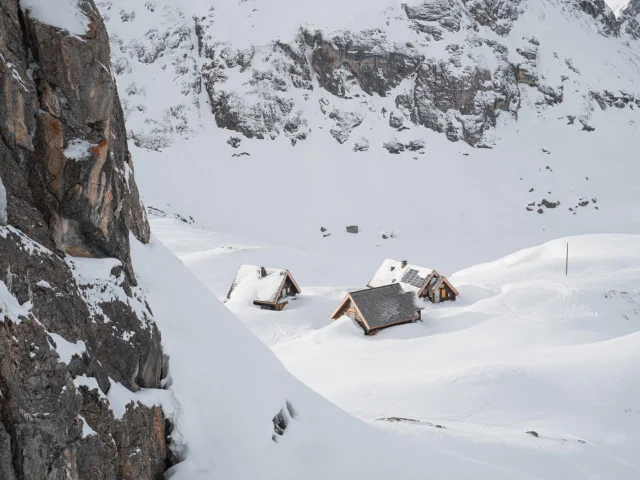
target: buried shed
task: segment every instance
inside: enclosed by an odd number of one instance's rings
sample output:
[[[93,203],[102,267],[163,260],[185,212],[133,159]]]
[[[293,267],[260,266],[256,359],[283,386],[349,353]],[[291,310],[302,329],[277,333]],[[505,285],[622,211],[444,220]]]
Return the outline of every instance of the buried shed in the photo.
[[[238,271],[227,296],[227,300],[247,300],[262,308],[280,311],[288,304],[288,300],[301,293],[300,288],[288,270],[268,268],[251,265],[242,265]]]

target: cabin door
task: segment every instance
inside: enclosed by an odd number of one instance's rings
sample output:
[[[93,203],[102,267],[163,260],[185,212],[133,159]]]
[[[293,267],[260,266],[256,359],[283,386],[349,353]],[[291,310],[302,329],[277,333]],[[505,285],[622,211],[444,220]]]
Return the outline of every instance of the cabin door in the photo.
[[[440,296],[442,300],[444,300],[448,298],[448,294],[446,288],[441,288],[440,291]]]

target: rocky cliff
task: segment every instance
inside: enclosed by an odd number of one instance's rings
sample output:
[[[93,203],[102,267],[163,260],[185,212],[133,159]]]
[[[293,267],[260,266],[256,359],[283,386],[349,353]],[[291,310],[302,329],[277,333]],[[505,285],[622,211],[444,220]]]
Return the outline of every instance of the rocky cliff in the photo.
[[[134,179],[132,159],[128,149],[123,113],[111,68],[109,37],[93,0],[79,1],[77,14],[86,22],[86,31],[73,33],[41,20],[37,11],[20,5],[19,0],[0,0],[0,186],[0,211],[6,194],[6,218],[0,218],[0,480],[162,478],[167,462],[165,419],[161,408],[136,402],[134,393],[141,388],[160,388],[163,362],[160,335],[141,289],[137,285],[129,254],[130,232],[139,242],[148,243],[150,230]]]

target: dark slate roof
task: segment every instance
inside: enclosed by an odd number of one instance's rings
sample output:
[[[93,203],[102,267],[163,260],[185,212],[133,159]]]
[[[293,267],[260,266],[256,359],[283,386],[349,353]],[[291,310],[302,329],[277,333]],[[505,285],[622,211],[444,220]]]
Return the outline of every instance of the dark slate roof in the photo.
[[[405,292],[400,284],[394,284],[350,293],[353,300],[372,330],[391,324],[411,320],[417,318],[419,309],[416,305],[414,292]]]

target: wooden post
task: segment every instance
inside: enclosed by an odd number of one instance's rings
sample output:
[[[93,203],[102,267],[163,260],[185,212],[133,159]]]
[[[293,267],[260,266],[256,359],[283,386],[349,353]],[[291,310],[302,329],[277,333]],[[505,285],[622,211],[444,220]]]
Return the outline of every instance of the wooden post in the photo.
[[[568,274],[568,261],[569,249],[569,245],[567,241],[566,251],[566,255],[565,272],[566,277]]]

